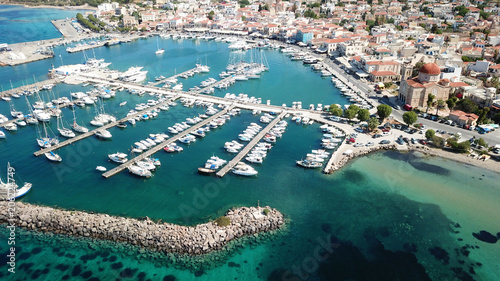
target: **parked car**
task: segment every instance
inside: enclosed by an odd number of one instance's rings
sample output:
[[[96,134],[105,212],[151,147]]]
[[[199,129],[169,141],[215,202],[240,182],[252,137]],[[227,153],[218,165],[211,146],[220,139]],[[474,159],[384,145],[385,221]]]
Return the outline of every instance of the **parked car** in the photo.
[[[419,143],[423,145],[426,145],[427,143],[427,141],[423,139],[419,140]]]
[[[355,142],[354,147],[361,147],[365,145],[361,143],[360,143],[356,143]]]
[[[380,144],[390,144],[390,141],[388,140],[383,140],[378,143]]]
[[[374,146],[374,143],[372,142],[368,142],[368,144],[367,142],[365,146],[369,147],[370,146]]]
[[[380,134],[376,134],[372,136],[374,137],[372,138],[378,138],[383,136]]]
[[[394,105],[393,108],[397,110],[401,110],[401,107],[398,105]]]
[[[403,140],[405,143],[409,143],[410,141],[407,137],[403,137]]]

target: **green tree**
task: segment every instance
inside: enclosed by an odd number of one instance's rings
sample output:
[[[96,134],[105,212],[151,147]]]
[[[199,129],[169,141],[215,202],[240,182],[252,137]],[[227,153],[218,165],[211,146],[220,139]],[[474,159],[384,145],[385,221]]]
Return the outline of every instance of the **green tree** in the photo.
[[[412,77],[414,77],[418,75],[419,73],[420,68],[426,63],[422,62],[417,62],[414,67],[412,73]],[[410,40],[409,38],[408,40]]]
[[[329,111],[332,115],[337,116],[342,116],[343,114],[343,110],[339,106],[335,104],[331,104],[329,108]]]
[[[458,15],[462,16],[463,18],[469,11],[466,7],[462,5],[463,6],[459,6],[455,7],[454,11],[458,13]]]
[[[446,102],[449,109],[452,110],[456,105],[457,100],[459,100],[455,97],[450,97],[452,98],[449,98]]]
[[[361,121],[365,121],[369,119],[370,113],[368,109],[360,109],[357,113],[357,118]]]
[[[377,113],[379,117],[383,120],[388,117],[392,112],[392,108],[388,105],[382,104],[378,106],[377,107]]]
[[[435,95],[434,95],[430,93],[429,92],[428,97],[427,105],[426,114],[431,106],[432,107],[433,102],[435,97]]]
[[[480,124],[484,124],[485,122],[487,113],[490,111],[490,108],[486,107],[480,110],[479,111],[478,123]]]
[[[477,106],[473,101],[468,98],[463,98],[465,99],[460,100],[457,104],[460,110],[461,110],[468,113],[472,113],[476,111],[478,107]]]
[[[370,117],[372,118],[368,119],[367,124],[368,122],[368,128],[371,132],[372,131],[380,125],[379,120],[375,117]]]
[[[493,118],[494,122],[498,124],[500,124],[500,113],[497,113]]]
[[[409,126],[410,126],[416,122],[418,117],[418,115],[413,111],[408,111],[403,114],[403,121]]]
[[[344,115],[347,119],[352,120],[356,115],[357,111],[353,109],[350,108],[348,109],[344,112]]]
[[[239,0],[238,3],[240,4],[240,8],[244,8],[245,6],[250,5],[250,2],[247,0]]]
[[[318,17],[315,12],[310,9],[309,9],[305,12],[304,13],[304,17],[309,18],[317,19]]]
[[[444,145],[444,139],[441,137],[434,135],[431,140],[432,140],[432,141],[434,145],[434,146],[439,147],[443,147]]]
[[[478,145],[484,147],[488,147],[488,144],[486,142],[483,138],[478,138],[480,139],[476,139],[475,142]]]
[[[444,107],[445,102],[444,101],[440,99],[440,100],[437,101],[437,106],[436,115],[438,115],[439,109],[443,107]]]
[[[242,15],[241,18],[242,21],[246,21],[246,16]]]
[[[207,16],[209,20],[213,20],[213,15],[214,17],[215,13],[214,11],[210,11],[208,14],[208,16]]]
[[[352,104],[347,108],[350,109],[351,109],[355,111],[355,113],[358,113],[359,109],[360,110],[359,106]]]
[[[431,139],[435,136],[435,131],[432,129],[428,129],[425,133],[425,135],[426,139],[430,140]]]

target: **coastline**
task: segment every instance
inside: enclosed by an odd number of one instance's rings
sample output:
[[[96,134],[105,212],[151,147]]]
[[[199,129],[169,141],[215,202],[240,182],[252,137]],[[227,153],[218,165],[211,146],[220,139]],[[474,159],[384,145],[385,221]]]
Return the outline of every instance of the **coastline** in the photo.
[[[98,9],[87,4],[79,6],[55,6],[43,4],[44,5],[33,5],[33,3],[5,3],[1,1],[0,0],[0,5],[21,6],[25,8],[46,9],[70,10],[92,10],[94,11]]]

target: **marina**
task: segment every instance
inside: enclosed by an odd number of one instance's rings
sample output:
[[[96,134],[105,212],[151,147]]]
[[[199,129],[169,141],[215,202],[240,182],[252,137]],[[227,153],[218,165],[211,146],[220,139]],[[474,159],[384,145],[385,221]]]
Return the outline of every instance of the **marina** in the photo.
[[[225,72],[230,51],[222,39],[183,38],[185,39],[146,38],[117,46],[94,48],[95,56],[112,63],[109,70],[68,75],[63,83],[56,84],[57,96],[69,97],[70,93],[89,91],[96,84],[116,92],[116,96],[101,101],[108,113],[118,117],[116,121],[36,152],[35,126],[19,126],[18,131],[5,131],[6,139],[0,139],[3,166],[8,159],[24,179],[34,186],[19,202],[24,212],[28,204],[48,205],[18,219],[29,225],[29,230],[18,228],[19,254],[30,253],[19,265],[34,264],[31,272],[19,272],[19,278],[29,279],[35,270],[49,270],[44,277],[55,280],[78,271],[103,280],[110,277],[121,278],[132,272],[133,278],[145,277],[154,280],[174,276],[179,280],[208,279],[232,280],[243,277],[255,280],[279,280],[299,262],[308,259],[317,247],[332,241],[340,245],[312,276],[322,274],[333,268],[344,268],[333,261],[344,260],[357,269],[377,267],[363,257],[363,261],[348,259],[369,251],[375,260],[383,260],[406,270],[408,264],[420,269],[427,264],[436,280],[452,279],[448,269],[428,250],[438,246],[450,253],[450,264],[482,262],[483,266],[473,268],[478,272],[495,271],[496,265],[489,259],[498,255],[495,246],[476,241],[469,233],[498,224],[487,212],[487,207],[496,208],[498,196],[469,193],[470,186],[494,186],[496,174],[437,158],[427,159],[412,153],[378,152],[337,165],[350,149],[354,155],[364,155],[376,147],[356,147],[343,141],[331,153],[323,171],[332,175],[322,175],[320,169],[306,169],[296,165],[296,161],[322,148],[321,126],[327,124],[348,135],[354,130],[352,125],[329,120],[325,107],[330,104],[353,104],[326,73],[314,72],[301,61],[292,61],[276,49],[263,49],[272,68],[257,79],[239,80],[225,90],[214,87],[231,81],[232,77],[220,78],[219,74]],[[258,176],[248,177],[227,173],[246,157],[272,127],[283,120],[291,124],[263,163],[248,163],[258,169]],[[39,69],[36,79],[41,81],[52,64],[81,64],[83,53],[68,53],[65,46],[54,47],[55,57],[39,62],[29,70],[17,66],[12,72],[0,68],[5,89],[11,79],[16,86]],[[220,146],[271,112],[275,117],[236,153],[227,151]],[[183,80],[184,91],[161,87],[161,76],[178,78],[192,69],[193,64],[206,56],[211,73],[200,73]],[[212,228],[212,222],[223,216],[232,216],[227,210],[234,206],[255,206],[240,223],[245,229]],[[260,231],[273,217],[253,213],[266,207],[271,206],[284,214],[286,228],[279,236],[269,236]],[[136,235],[144,226],[148,235],[160,244],[167,241],[182,253],[202,252],[211,254],[192,259],[149,252],[160,245]],[[148,179],[122,171],[153,155],[161,163]],[[214,155],[230,161],[214,177],[199,175],[196,168]],[[138,66],[149,72],[144,82],[135,83],[107,77]],[[221,110],[173,136],[166,128],[205,115],[209,103]],[[241,115],[205,135],[198,130],[234,109],[241,109]],[[168,133],[168,138],[141,152],[130,153],[134,141]],[[124,121],[165,105],[170,102],[180,103],[155,117],[133,125]],[[79,122],[89,124],[99,107],[75,107]],[[190,134],[196,137],[196,145],[179,144],[168,153],[160,151]],[[194,250],[170,237],[188,237],[201,234]],[[326,67],[357,98],[357,86]],[[88,137],[108,128],[114,136],[106,141]],[[128,116],[127,112],[142,104],[152,104],[163,98],[167,100]],[[57,229],[58,217],[72,218],[64,211],[88,221],[64,220],[64,229]],[[453,255],[465,245],[477,245],[481,249],[470,249],[471,256]],[[24,101],[13,98],[11,102],[17,110],[28,112]],[[109,155],[123,152],[129,160],[118,157],[123,163],[110,163]],[[44,235],[34,231],[52,227],[64,235]],[[155,55],[159,40],[168,45],[162,57]],[[8,115],[10,103],[0,101],[0,113]],[[158,220],[168,222],[170,233],[162,238],[163,229]],[[210,78],[217,80],[214,84],[189,91]],[[66,269],[56,264],[45,265],[48,260],[72,265]],[[33,223],[39,214],[45,219],[43,227]],[[62,105],[64,119],[69,120],[72,112]],[[419,250],[417,257],[404,250],[409,246]],[[45,124],[56,132],[56,119]],[[127,243],[120,243],[120,232],[126,233]],[[247,224],[256,220],[266,222],[261,225]],[[329,280],[334,277],[326,275],[315,278]],[[203,92],[212,87],[216,88],[210,95]],[[465,198],[455,195],[465,191]],[[176,70],[189,69],[177,75]],[[460,222],[461,229],[452,226]]]
[[[112,169],[102,174],[103,178],[108,178],[114,176],[138,161],[150,156],[161,150],[168,145],[176,141],[194,131],[208,124],[212,121],[228,112],[233,107],[229,107],[196,124],[192,126],[185,131],[181,132],[165,141],[151,148],[147,151],[115,168]]]
[[[243,148],[237,155],[215,174],[219,177],[223,177],[245,157],[252,149],[278,122],[282,120],[282,118],[288,113],[285,111],[283,111],[274,119],[262,130]]]
[[[127,121],[128,119],[143,115],[145,113],[175,100],[179,97],[177,96],[167,101],[141,111],[113,122],[111,122],[91,131],[79,135],[75,137],[71,138],[52,146],[42,149],[33,153],[37,157],[51,151],[56,150],[67,145],[69,145],[86,138],[96,134],[98,132],[111,128]]]

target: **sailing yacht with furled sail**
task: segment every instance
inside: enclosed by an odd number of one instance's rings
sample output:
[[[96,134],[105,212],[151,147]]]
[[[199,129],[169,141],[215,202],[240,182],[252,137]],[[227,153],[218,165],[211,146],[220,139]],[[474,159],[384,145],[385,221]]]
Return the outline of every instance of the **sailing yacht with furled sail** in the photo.
[[[57,117],[57,129],[61,135],[67,138],[72,138],[76,136],[75,134],[71,129],[65,128],[62,119],[62,115],[61,115]]]
[[[21,188],[17,185],[14,179],[15,170],[8,162],[7,171],[7,182],[4,183],[0,176],[0,200],[10,200],[13,198],[19,198],[26,194],[31,189],[32,185],[31,183],[25,183]]]
[[[160,50],[159,46],[158,37],[157,40],[157,49],[155,53],[156,55],[160,55],[164,53],[165,51],[162,47]]]
[[[38,136],[37,141],[38,145],[42,148],[47,148],[53,146],[51,145],[55,145],[59,144],[59,139],[58,141],[57,137],[50,137],[47,132],[47,129],[45,123],[42,122],[43,130],[43,132],[40,132],[38,129]]]
[[[72,108],[73,116],[73,122],[70,126],[72,127],[75,132],[82,133],[87,133],[89,131],[88,128],[87,128],[83,126],[78,124],[76,120],[76,117],[74,107]]]

